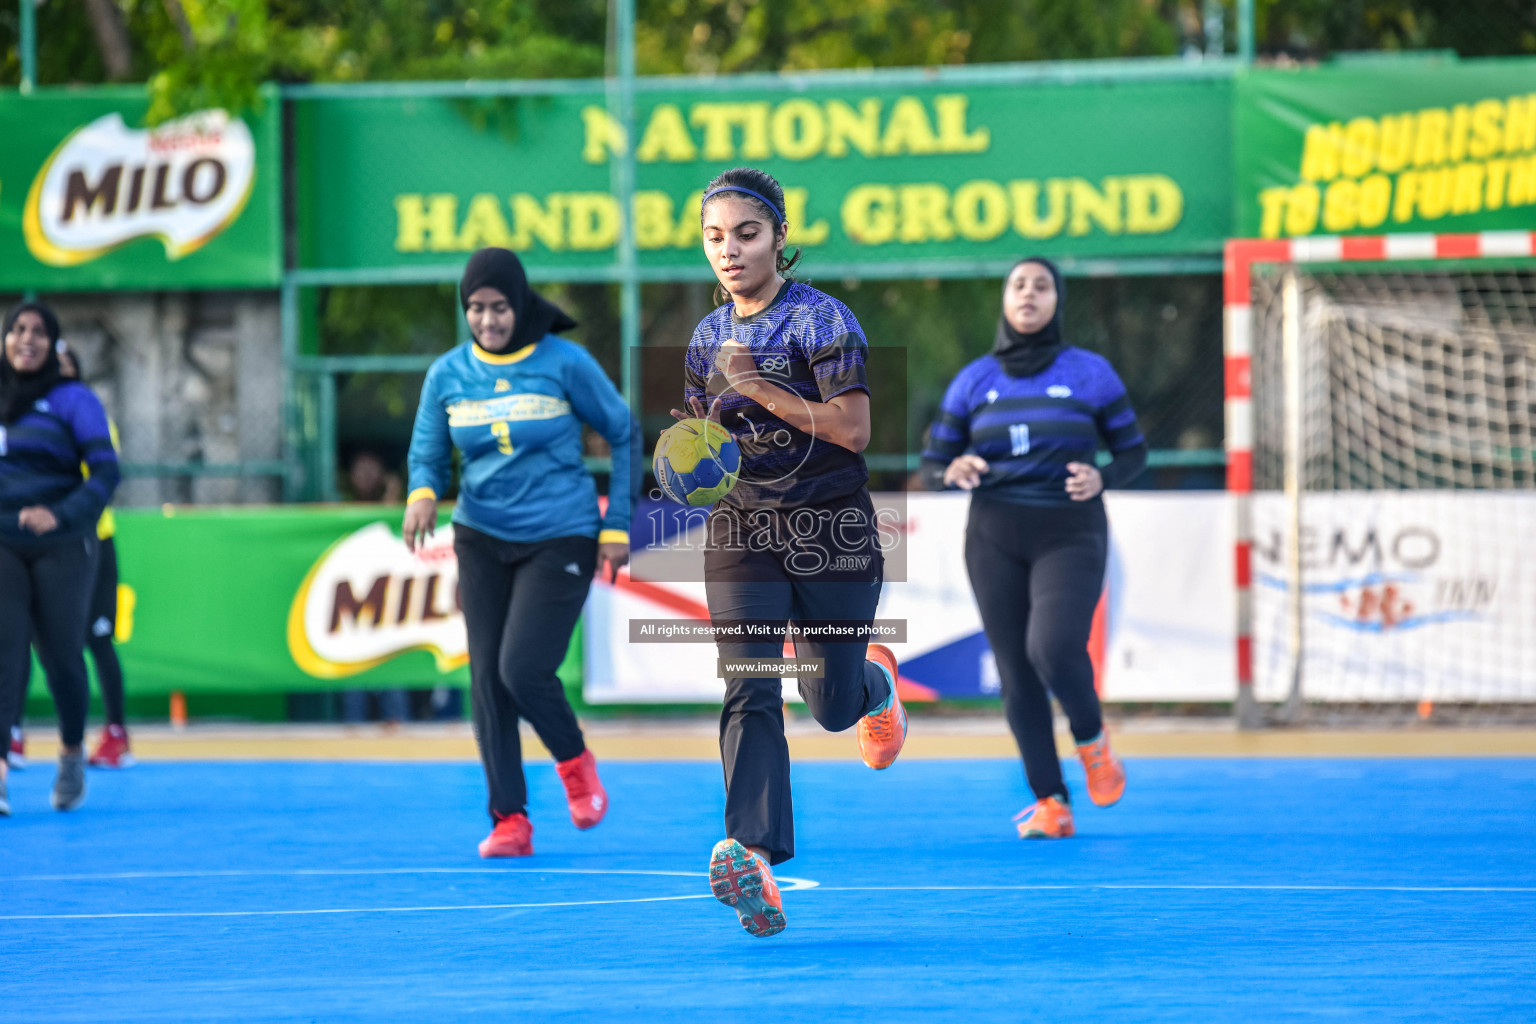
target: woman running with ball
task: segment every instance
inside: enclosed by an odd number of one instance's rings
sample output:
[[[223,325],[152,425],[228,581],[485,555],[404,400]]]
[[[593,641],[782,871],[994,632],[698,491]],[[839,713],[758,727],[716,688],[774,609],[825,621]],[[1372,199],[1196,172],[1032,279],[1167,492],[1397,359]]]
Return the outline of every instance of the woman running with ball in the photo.
[[[607,796],[558,675],[597,565],[606,563],[612,575],[629,559],[628,528],[638,475],[630,461],[637,429],[627,405],[587,349],[555,335],[577,324],[530,288],[519,257],[506,249],[486,248],[471,256],[460,284],[460,298],[473,339],[434,361],[424,382],[409,452],[410,495],[401,533],[414,552],[436,528],[438,499],[449,487],[453,448],[461,453],[460,493],[453,516],[461,602],[468,636],[474,730],[488,784],[493,832],[478,846],[482,857],[528,856],[533,853],[518,722],[526,718],[554,757],[575,826],[593,828],[607,812]],[[582,423],[592,426],[612,447],[612,475],[607,513],[600,515],[596,487],[582,460]]]
[[[906,736],[906,714],[896,691],[897,665],[891,651],[860,636],[854,643],[812,639],[819,624],[872,621],[880,595],[883,565],[862,451],[870,438],[870,403],[865,369],[866,337],[849,309],[831,296],[786,278],[799,256],[787,257],[784,191],[772,177],[758,170],[736,168],[710,182],[702,204],[703,247],[727,300],[700,323],[689,345],[685,369],[685,403],[694,416],[716,418],[736,436],[742,456],[739,482],[708,515],[705,572],[708,609],[716,628],[765,623],[771,632],[758,639],[718,643],[721,659],[760,659],[781,656],[787,621],[809,630],[794,642],[797,656],[824,659],[824,676],[799,678],[799,691],[817,722],[833,733],[857,725],[859,750],[867,766],[883,770],[896,759]],[[753,936],[770,936],[785,928],[782,901],[769,868],[795,855],[789,759],[784,730],[782,684],[777,674],[727,677],[721,721],[721,747],[726,789],[725,838],[712,850],[711,887]]]
[[[1104,807],[1121,798],[1126,774],[1105,733],[1087,642],[1106,567],[1108,532],[1101,491],[1130,483],[1145,467],[1146,446],[1122,383],[1105,358],[1064,343],[1062,333],[1063,279],[1053,262],[1031,257],[1014,265],[1004,285],[1002,314],[992,352],[965,367],[949,386],[923,452],[925,482],[934,489],[963,489],[972,493],[965,542],[966,566],[1000,675],[1005,715],[1018,743],[1036,802],[1019,815],[1018,834],[1024,838],[1064,838],[1074,833],[1069,796],[1056,752],[1049,692],[1054,694],[1066,713],[1086,770],[1089,798]],[[1095,468],[1094,457],[1102,440],[1114,457],[1102,470]]]

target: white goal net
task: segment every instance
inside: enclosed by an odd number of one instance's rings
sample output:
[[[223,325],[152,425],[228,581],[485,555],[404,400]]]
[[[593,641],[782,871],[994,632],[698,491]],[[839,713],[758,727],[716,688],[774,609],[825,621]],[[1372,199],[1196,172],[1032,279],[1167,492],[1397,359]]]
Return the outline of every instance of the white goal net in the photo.
[[[1252,645],[1254,695],[1262,702],[1299,698],[1329,701],[1536,701],[1536,271],[1479,267],[1469,262],[1445,270],[1339,265],[1327,271],[1289,263],[1253,268],[1251,388],[1253,406]]]

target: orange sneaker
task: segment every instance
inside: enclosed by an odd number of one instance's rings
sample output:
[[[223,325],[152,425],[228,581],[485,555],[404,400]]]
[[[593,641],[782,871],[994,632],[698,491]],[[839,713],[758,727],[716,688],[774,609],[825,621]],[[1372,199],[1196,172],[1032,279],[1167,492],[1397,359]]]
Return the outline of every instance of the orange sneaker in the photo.
[[[532,826],[526,815],[520,813],[499,819],[490,834],[479,845],[479,852],[483,858],[532,856],[533,850],[531,840]]]
[[[879,644],[869,644],[867,659],[881,666],[889,676],[891,687],[890,701],[884,708],[861,717],[857,725],[858,744],[863,761],[871,768],[881,770],[890,766],[896,759],[903,747],[907,731],[907,715],[896,689],[898,674],[897,661],[891,649]]]
[[[1054,839],[1071,837],[1075,831],[1070,805],[1054,796],[1038,801],[1015,816],[1019,837],[1023,839]]]
[[[1089,796],[1096,805],[1106,807],[1114,804],[1120,799],[1125,789],[1126,777],[1123,763],[1112,751],[1106,731],[1102,730],[1097,739],[1077,746],[1078,752],[1086,771]]]
[[[578,829],[590,829],[602,820],[608,808],[607,794],[597,775],[594,757],[590,750],[584,750],[579,756],[556,764],[557,771],[566,791],[571,819]]]
[[[782,907],[782,898],[768,863],[734,839],[725,839],[715,845],[710,862],[711,889],[717,899],[735,910],[744,929],[755,937],[768,937],[783,931],[787,923]]]

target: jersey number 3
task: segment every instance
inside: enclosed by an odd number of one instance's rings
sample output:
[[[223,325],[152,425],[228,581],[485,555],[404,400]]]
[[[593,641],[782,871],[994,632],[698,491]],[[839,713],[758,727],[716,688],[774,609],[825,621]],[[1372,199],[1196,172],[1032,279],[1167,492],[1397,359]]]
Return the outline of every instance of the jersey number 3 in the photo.
[[[1030,449],[1030,437],[1028,424],[1014,424],[1009,427],[1011,446],[1011,456],[1018,456],[1026,454]]]
[[[508,423],[504,422],[491,423],[491,431],[497,440],[497,449],[501,454],[510,455],[514,452],[510,439],[510,429]]]

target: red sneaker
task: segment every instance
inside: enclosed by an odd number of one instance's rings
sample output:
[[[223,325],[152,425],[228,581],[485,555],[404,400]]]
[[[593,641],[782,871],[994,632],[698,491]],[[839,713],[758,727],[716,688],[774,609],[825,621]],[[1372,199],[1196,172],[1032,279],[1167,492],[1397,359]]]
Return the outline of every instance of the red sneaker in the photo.
[[[91,755],[88,762],[92,767],[118,769],[132,767],[136,762],[130,750],[128,735],[124,726],[111,724],[105,726],[96,749]]]
[[[25,738],[21,727],[11,726],[9,747],[7,755],[7,763],[11,769],[25,769],[28,763],[25,752]]]
[[[571,819],[578,829],[590,829],[602,820],[608,808],[607,794],[597,775],[594,757],[590,750],[585,750],[575,758],[557,763],[556,768],[566,791]]]
[[[532,826],[526,815],[520,813],[503,818],[497,821],[492,831],[478,846],[481,858],[530,856],[534,853],[531,841]]]

